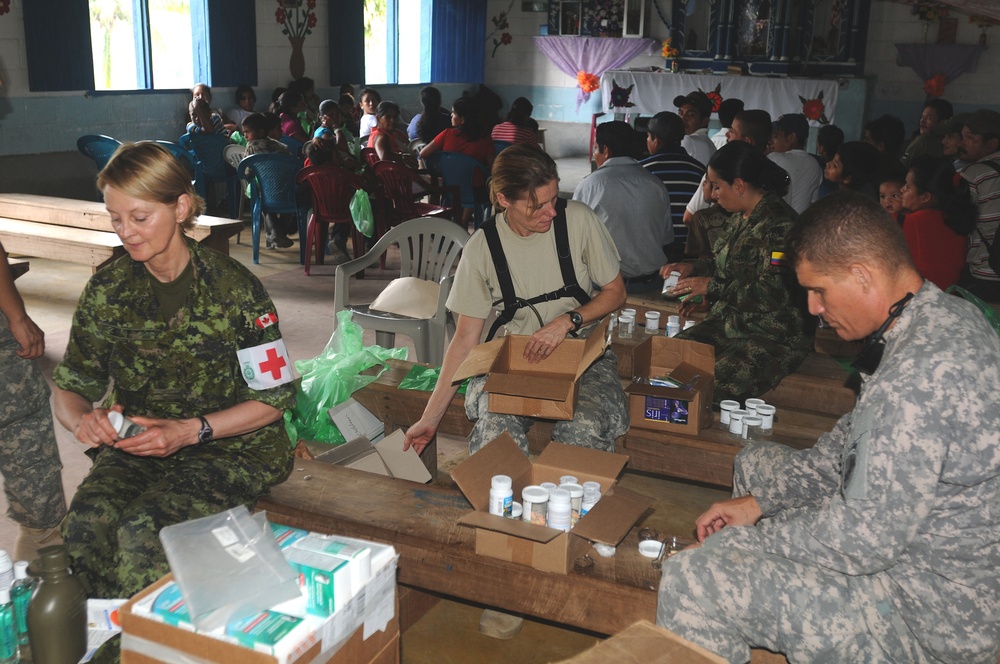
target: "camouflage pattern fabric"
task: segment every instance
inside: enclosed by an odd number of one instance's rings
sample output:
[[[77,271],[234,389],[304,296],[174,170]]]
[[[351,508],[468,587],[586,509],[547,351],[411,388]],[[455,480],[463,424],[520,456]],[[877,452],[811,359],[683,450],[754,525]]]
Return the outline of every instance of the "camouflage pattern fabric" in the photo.
[[[727,231],[731,215],[717,204],[708,208],[695,212],[691,223],[688,229],[688,234],[684,252],[690,256],[714,255],[714,246]]]
[[[767,193],[746,220],[738,213],[729,218],[730,231],[716,244],[714,261],[702,259],[694,262],[696,275],[711,277],[707,293],[713,307],[702,322],[679,334],[680,338],[711,344],[716,348],[715,401],[758,397],[799,366],[812,346],[811,325],[806,312],[804,295],[789,267],[772,264],[773,253],[784,251],[784,238],[797,217],[793,209],[775,194]]]
[[[0,466],[4,479],[4,491],[9,505],[8,514],[14,521],[26,527],[43,529],[56,527],[67,512],[61,479],[61,465],[56,442],[49,399],[50,391],[41,371],[34,362],[17,356],[18,344],[10,332],[6,317],[0,312]]]
[[[580,379],[574,420],[555,422],[553,429],[553,439],[563,443],[613,452],[616,439],[629,429],[628,405],[617,371],[617,358],[610,349],[583,373]],[[487,376],[478,376],[471,379],[466,393],[465,402],[467,416],[476,423],[469,437],[469,450],[472,454],[507,430],[526,456],[530,451],[526,433],[535,422],[535,418],[488,412],[488,394],[482,390]]]
[[[143,265],[125,256],[91,278],[78,304],[65,357],[53,372],[56,385],[109,407],[120,402],[125,414],[180,419],[216,412],[246,401],[260,401],[282,410],[293,406],[297,386],[292,382],[260,391],[249,388],[242,375],[236,351],[277,340],[281,332],[268,316],[275,308],[262,284],[238,262],[188,240],[195,277],[186,303],[169,321],[162,320],[159,303],[149,287],[151,277]],[[168,459],[133,457],[108,448],[92,452],[96,464],[73,498],[63,533],[76,570],[94,597],[127,597],[167,571],[157,537],[160,527],[252,501],[291,472],[293,450],[280,420],[254,432],[185,448]]]
[[[734,661],[747,661],[749,644],[787,652],[791,661],[996,663],[1000,642],[1000,449],[996,442],[1000,425],[1000,340],[972,305],[925,283],[888,333],[881,366],[864,384],[856,407],[810,449],[797,452],[773,443],[751,443],[737,456],[733,495],[754,495],[765,516],[755,527],[729,527],[708,538],[702,548],[673,556],[664,567],[658,606],[658,623]]]

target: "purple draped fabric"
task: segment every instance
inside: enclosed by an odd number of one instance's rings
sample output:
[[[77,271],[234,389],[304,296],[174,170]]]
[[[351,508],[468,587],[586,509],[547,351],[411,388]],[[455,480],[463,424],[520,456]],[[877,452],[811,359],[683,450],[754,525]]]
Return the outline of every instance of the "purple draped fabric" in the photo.
[[[946,84],[956,79],[962,74],[975,71],[981,54],[985,49],[978,45],[950,44],[895,44],[898,53],[897,64],[909,66],[923,82],[938,74],[944,74]]]
[[[640,54],[653,54],[658,41],[648,38],[613,38],[562,36],[537,36],[532,38],[537,47],[563,72],[576,79],[578,72],[582,70],[599,78],[605,71],[618,68]],[[577,96],[577,111],[582,102],[589,100],[591,94],[580,89]]]

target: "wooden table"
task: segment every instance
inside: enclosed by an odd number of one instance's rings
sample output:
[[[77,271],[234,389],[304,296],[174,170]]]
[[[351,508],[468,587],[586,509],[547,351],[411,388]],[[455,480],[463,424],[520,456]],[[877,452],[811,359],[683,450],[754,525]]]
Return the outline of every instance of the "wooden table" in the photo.
[[[297,459],[291,477],[257,502],[257,509],[266,511],[271,521],[323,533],[334,533],[392,544],[399,552],[398,580],[400,584],[543,619],[605,635],[617,633],[638,619],[655,620],[657,573],[637,551],[637,528],[632,529],[613,558],[596,558],[593,571],[585,574],[573,572],[566,575],[538,571],[526,566],[477,555],[474,551],[474,530],[457,524],[457,520],[472,508],[457,489],[416,484],[313,461]]]

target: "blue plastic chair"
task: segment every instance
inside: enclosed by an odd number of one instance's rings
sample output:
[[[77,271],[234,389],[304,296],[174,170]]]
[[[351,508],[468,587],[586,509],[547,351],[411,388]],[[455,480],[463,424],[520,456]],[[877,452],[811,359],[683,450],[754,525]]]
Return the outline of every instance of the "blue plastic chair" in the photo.
[[[231,143],[226,136],[219,134],[188,133],[180,137],[178,143],[193,154],[196,160],[195,181],[196,190],[206,200],[209,184],[222,183],[226,184],[229,207],[229,218],[238,218],[239,178],[229,167],[224,157],[224,148]]]
[[[77,147],[80,152],[94,161],[99,171],[103,169],[113,154],[122,143],[116,139],[105,135],[84,135],[79,138],[77,142]]]
[[[287,147],[292,155],[299,158],[300,160],[303,159],[303,153],[304,143],[291,136],[284,135],[278,140]]]
[[[299,234],[300,264],[305,264],[305,254],[307,242],[306,225],[308,206],[302,207],[297,203],[296,196],[297,190],[296,177],[303,164],[298,159],[289,155],[276,153],[258,153],[245,158],[239,163],[238,171],[246,175],[251,187],[253,263],[259,263],[259,254],[260,234],[263,214],[296,213]]]
[[[154,142],[170,150],[172,154],[181,161],[184,166],[190,173],[194,182],[197,169],[197,162],[195,156],[189,151],[178,143],[164,140],[156,140]]]
[[[464,209],[472,209],[475,229],[480,227],[491,208],[489,200],[476,199],[473,183],[473,174],[478,171],[483,174],[484,181],[491,175],[486,166],[470,156],[456,152],[440,151],[432,154],[428,159],[429,168],[440,175],[446,187],[458,187],[460,194],[460,206]],[[455,207],[455,201],[449,201],[451,206]]]

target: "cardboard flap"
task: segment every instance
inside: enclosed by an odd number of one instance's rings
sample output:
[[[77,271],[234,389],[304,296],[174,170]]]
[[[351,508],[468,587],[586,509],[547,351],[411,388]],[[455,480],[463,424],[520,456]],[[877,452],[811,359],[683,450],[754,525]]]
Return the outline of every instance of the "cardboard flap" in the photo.
[[[554,481],[558,483],[558,477],[571,472],[577,475],[580,481],[599,481],[605,491],[612,486],[628,462],[628,456],[624,455],[565,444],[553,441],[549,443],[537,458],[534,465],[537,481],[543,475],[548,478],[555,477]]]
[[[685,401],[690,401],[694,399],[696,392],[682,388],[676,388],[651,385],[644,383],[634,382],[625,387],[625,393],[629,395],[637,395],[657,397],[664,399],[671,399]]]
[[[621,541],[652,503],[651,498],[619,486],[616,486],[605,493],[595,506],[580,520],[572,530],[573,534],[595,542],[599,542],[615,546]]]
[[[685,362],[683,362],[670,372],[670,377],[694,388],[696,388],[705,383],[712,374],[709,372],[695,365]]]
[[[432,478],[429,472],[421,460],[415,449],[403,450],[405,435],[403,429],[399,429],[375,444],[375,448],[392,477],[422,483],[430,482]]]
[[[337,465],[347,465],[355,462],[366,456],[374,455],[377,456],[375,449],[367,438],[363,437],[359,437],[315,456],[316,460]]]
[[[551,541],[560,535],[563,531],[525,522],[520,519],[506,518],[483,512],[476,511],[468,514],[459,519],[458,524],[494,531],[544,544]]]
[[[453,384],[470,377],[488,373],[491,371],[494,362],[504,346],[506,338],[499,338],[486,343],[475,346],[456,371],[452,380]]]
[[[331,408],[328,412],[334,423],[345,439],[349,441],[363,436],[370,440],[377,440],[384,432],[384,424],[366,408],[352,397],[342,403]]]
[[[483,390],[489,393],[512,395],[521,397],[560,401],[566,401],[571,397],[574,385],[574,381],[558,378],[517,374],[491,373],[484,384]]]
[[[530,478],[531,464],[506,430],[495,439],[452,469],[451,475],[462,492],[476,510],[486,511],[489,504],[489,495],[492,476],[501,472],[512,477],[515,493],[525,486],[525,478]]]
[[[595,326],[591,331],[585,342],[584,350],[574,378],[577,379],[603,354],[609,342],[607,335],[607,328],[609,324],[609,318],[605,317],[602,321]]]

